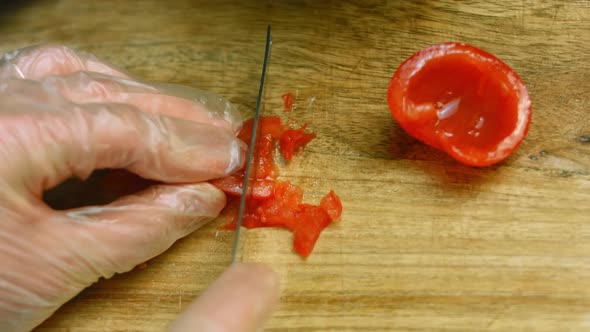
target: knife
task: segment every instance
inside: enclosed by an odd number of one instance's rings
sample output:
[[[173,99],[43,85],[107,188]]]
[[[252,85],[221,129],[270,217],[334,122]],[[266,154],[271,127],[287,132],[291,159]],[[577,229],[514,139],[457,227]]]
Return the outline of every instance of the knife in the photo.
[[[233,265],[236,261],[239,243],[241,226],[244,213],[249,180],[253,157],[253,153],[256,140],[257,129],[261,106],[261,103],[265,80],[267,66],[270,54],[272,44],[271,27],[269,24],[267,30],[267,35],[264,58],[256,107],[253,123],[252,135],[247,160],[243,186],[243,191],[240,200],[235,234],[231,261]]]

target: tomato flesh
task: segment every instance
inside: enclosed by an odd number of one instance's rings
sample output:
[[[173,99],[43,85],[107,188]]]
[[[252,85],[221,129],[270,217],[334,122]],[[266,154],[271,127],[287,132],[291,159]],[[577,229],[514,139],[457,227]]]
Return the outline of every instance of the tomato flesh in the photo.
[[[222,190],[227,194],[238,197],[242,196],[243,190],[244,176],[240,175],[234,175],[210,181],[210,183]],[[273,189],[274,181],[263,179],[255,179],[249,182],[248,189],[248,197],[252,196],[253,197],[260,200],[268,198],[273,194]]]
[[[294,98],[294,96],[291,92],[284,94],[283,93],[282,98],[284,102],[284,106],[286,111],[289,112],[292,110],[293,106]]]
[[[398,69],[392,78],[388,92],[388,100],[391,112],[403,129],[416,138],[432,146],[445,151],[460,162],[474,166],[486,166],[503,160],[515,150],[526,135],[531,117],[530,101],[526,87],[513,70],[493,55],[469,45],[454,43],[446,43],[433,46],[418,52],[405,61]]]
[[[337,221],[340,219],[342,211],[342,206],[341,202],[339,198],[332,189],[327,195],[322,198],[320,205],[327,213],[332,221]]]
[[[308,257],[312,252],[321,233],[330,223],[339,219],[342,211],[342,205],[337,195],[332,190],[323,198],[318,206],[303,203],[303,189],[289,182],[276,180],[279,174],[278,168],[274,162],[274,144],[280,140],[280,150],[285,159],[291,160],[294,152],[302,148],[312,140],[317,135],[305,133],[306,125],[298,129],[287,129],[283,127],[279,117],[259,117],[259,132],[261,136],[259,142],[255,147],[253,168],[254,174],[249,182],[246,205],[242,221],[242,226],[248,229],[264,227],[276,227],[285,228],[294,233],[293,249],[303,257]],[[239,197],[243,194],[244,169],[241,173],[212,181],[210,182],[226,193],[228,197],[228,203],[221,215],[229,221],[222,228],[235,231],[240,201]],[[243,140],[250,140],[252,133],[253,123],[250,119],[244,125],[238,137]]]
[[[260,135],[260,136],[271,135],[272,138],[279,138],[285,129],[281,123],[280,117],[272,116],[266,116],[264,117],[259,117],[258,129],[257,136]],[[250,120],[245,121],[239,134],[238,133],[238,138],[243,141],[249,146],[251,140],[253,128],[253,119],[248,119]]]
[[[280,137],[280,146],[281,152],[286,160],[292,160],[293,154],[304,147],[312,140],[317,136],[314,134],[305,133],[306,124],[299,129],[290,129],[283,132]]]
[[[294,237],[294,241],[293,245],[296,252],[305,257],[309,256],[313,249],[322,231],[329,225],[331,221],[330,217],[326,211],[320,207],[308,204],[300,204],[297,222],[293,227]]]
[[[255,151],[255,164],[254,169],[256,173],[255,178],[260,180],[264,179],[269,180],[273,180],[277,178],[278,174],[278,169],[274,161],[273,151],[274,145],[274,140],[270,134],[265,134],[267,135],[262,136],[259,143],[256,147],[257,151]]]

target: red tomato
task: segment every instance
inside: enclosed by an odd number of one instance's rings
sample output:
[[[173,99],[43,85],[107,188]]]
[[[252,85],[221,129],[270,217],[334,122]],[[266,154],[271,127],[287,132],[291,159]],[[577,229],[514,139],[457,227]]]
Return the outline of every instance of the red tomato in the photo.
[[[280,137],[280,148],[281,152],[285,159],[290,161],[294,153],[295,152],[304,147],[313,139],[317,136],[314,134],[308,134],[304,133],[306,126],[306,124],[299,129],[293,129],[285,130]]]
[[[294,250],[304,257],[308,257],[312,251],[321,233],[331,222],[330,218],[326,211],[320,207],[307,204],[302,204],[300,207],[300,212],[298,216],[298,221],[294,228]]]
[[[255,178],[261,180],[269,180],[276,179],[278,175],[278,170],[274,161],[273,151],[274,145],[274,140],[270,134],[265,134],[260,140],[256,147],[257,151],[255,152],[256,156],[255,160],[256,164],[254,165],[256,174]]]
[[[291,111],[293,107],[294,96],[291,92],[282,95],[283,102],[284,100],[285,109],[287,112]]]
[[[474,166],[487,166],[498,162],[509,156],[520,144],[527,133],[531,117],[531,103],[526,86],[516,73],[506,64],[491,54],[469,45],[458,43],[443,43],[419,51],[403,62],[392,77],[388,91],[388,101],[391,112],[402,128],[411,135],[427,144],[444,151],[460,162]]]
[[[342,211],[342,206],[341,202],[339,198],[332,189],[327,195],[322,198],[320,205],[327,213],[332,221],[339,221]]]
[[[286,227],[292,230],[294,225],[298,219],[299,206],[303,200],[303,190],[297,186],[287,182],[277,182],[274,188],[273,199],[266,201],[258,207],[258,212],[261,217],[261,221],[264,225],[271,226],[281,226]]]

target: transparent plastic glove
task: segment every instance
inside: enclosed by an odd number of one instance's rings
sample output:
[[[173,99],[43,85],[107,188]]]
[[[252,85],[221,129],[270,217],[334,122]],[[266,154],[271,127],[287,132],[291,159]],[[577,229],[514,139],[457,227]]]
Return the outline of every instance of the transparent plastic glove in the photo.
[[[46,319],[60,306],[99,278],[131,270],[134,266],[163,252],[176,241],[216,217],[225,204],[225,195],[205,181],[232,173],[243,165],[246,145],[234,137],[241,125],[241,119],[230,103],[220,97],[183,87],[146,84],[88,54],[55,45],[45,45],[9,52],[0,57],[0,331],[28,331]],[[87,178],[95,169],[122,168],[144,177],[165,183],[119,199],[110,204],[62,211],[51,210],[42,200],[42,193],[71,177]],[[276,283],[269,281],[269,289],[276,294]]]

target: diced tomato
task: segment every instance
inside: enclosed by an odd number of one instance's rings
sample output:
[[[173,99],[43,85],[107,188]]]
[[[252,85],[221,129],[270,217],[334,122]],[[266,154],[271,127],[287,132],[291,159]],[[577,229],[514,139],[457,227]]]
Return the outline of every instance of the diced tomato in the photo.
[[[272,116],[260,116],[259,119],[257,137],[268,135],[270,135],[274,138],[279,138],[284,130],[280,117]],[[245,121],[239,134],[238,133],[238,138],[243,141],[249,146],[251,140],[253,127],[253,119],[248,119],[250,120]]]
[[[337,221],[340,219],[342,211],[342,204],[339,198],[332,189],[327,195],[322,198],[320,205],[327,213],[332,221]]]
[[[242,222],[242,226],[248,229],[263,227],[265,226],[261,220],[261,216],[257,213],[258,207],[261,203],[261,201],[253,200],[249,200],[246,205]]]
[[[269,226],[283,226],[293,230],[293,225],[297,222],[297,218],[299,207],[303,200],[303,190],[297,186],[287,182],[277,182],[274,188],[274,192],[273,199],[267,201],[260,205],[257,212],[260,214],[262,223]]]
[[[273,139],[279,138],[284,130],[283,126],[279,117],[273,116],[268,116],[264,117],[261,117],[261,135],[271,135]]]
[[[306,126],[306,124],[299,129],[291,129],[284,131],[280,137],[280,149],[283,156],[286,160],[291,160],[293,156],[294,152],[305,147],[308,143],[317,136],[314,134],[308,134],[304,133]]]
[[[255,178],[259,180],[272,180],[278,178],[278,169],[274,161],[273,150],[274,146],[274,142],[273,137],[269,134],[265,134],[260,140],[256,148],[257,148],[255,162],[257,163],[253,166],[256,173]]]
[[[237,219],[239,211],[240,197],[232,197],[229,198],[226,206],[221,214],[221,218],[229,221],[221,228],[228,230],[235,230],[237,225]],[[260,201],[253,199],[248,201],[247,201],[242,222],[242,226],[249,229],[253,228],[264,227],[260,220],[260,216],[256,212]]]
[[[282,98],[284,102],[285,110],[289,112],[292,110],[293,106],[294,98],[294,96],[291,92],[284,94],[283,93]]]
[[[274,118],[260,117],[260,137],[254,151],[253,174],[250,180],[246,204],[242,220],[242,226],[249,229],[263,227],[280,227],[288,229],[294,233],[294,250],[306,258],[312,251],[321,232],[331,221],[339,219],[342,210],[342,206],[339,199],[333,191],[326,195],[319,206],[303,204],[303,191],[300,187],[288,182],[276,180],[279,174],[278,169],[274,161],[275,141],[280,140],[283,154],[287,151],[289,161],[295,151],[301,148],[314,138],[316,134],[304,134],[305,126],[299,129],[288,130],[284,132],[279,118]],[[239,209],[240,197],[243,193],[244,170],[236,174],[210,182],[227,194],[228,202],[221,216],[228,221],[222,228],[235,231]],[[238,137],[245,141],[251,139],[252,121],[247,121]]]
[[[294,228],[294,250],[304,257],[308,257],[312,251],[321,233],[331,222],[330,217],[326,211],[322,208],[317,206],[306,204],[301,204],[299,208],[300,212],[298,216],[298,221]]]
[[[209,182],[227,194],[238,197],[242,195],[243,191],[244,177],[243,175],[234,175],[210,181]],[[251,179],[248,184],[248,197],[252,196],[256,199],[265,199],[270,197],[273,193],[273,186],[274,182],[270,180],[265,180]]]
[[[475,47],[459,43],[443,43],[426,48],[416,53],[402,63],[393,76],[388,89],[388,101],[391,113],[401,127],[411,135],[427,144],[444,151],[461,163],[474,166],[487,166],[498,162],[508,157],[520,144],[527,133],[531,117],[531,103],[526,86],[520,78],[509,66],[493,55]]]

